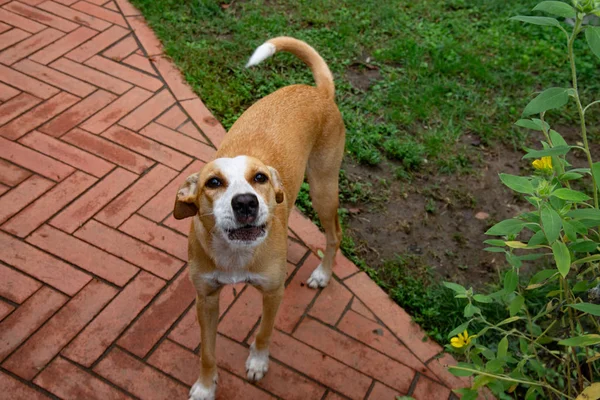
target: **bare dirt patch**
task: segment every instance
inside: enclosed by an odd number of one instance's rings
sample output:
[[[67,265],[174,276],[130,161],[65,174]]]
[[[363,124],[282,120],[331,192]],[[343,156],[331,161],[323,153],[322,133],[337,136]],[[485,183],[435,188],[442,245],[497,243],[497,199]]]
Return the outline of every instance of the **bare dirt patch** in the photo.
[[[501,184],[498,173],[521,174],[523,169],[529,169],[528,163],[522,160],[522,153],[503,145],[488,148],[474,147],[467,152],[474,161],[472,172],[465,174],[441,175],[417,174],[411,182],[404,182],[393,179],[391,165],[378,168],[365,168],[346,161],[344,167],[350,180],[367,183],[385,179],[390,183],[388,200],[376,206],[365,204],[346,204],[342,206],[353,209],[346,232],[355,242],[358,255],[372,268],[377,268],[398,255],[410,255],[420,260],[419,264],[431,267],[435,276],[442,280],[450,280],[477,287],[482,287],[498,279],[498,268],[506,263],[503,254],[485,252],[483,241],[490,238],[483,233],[495,223],[516,215],[529,207],[527,203]]]

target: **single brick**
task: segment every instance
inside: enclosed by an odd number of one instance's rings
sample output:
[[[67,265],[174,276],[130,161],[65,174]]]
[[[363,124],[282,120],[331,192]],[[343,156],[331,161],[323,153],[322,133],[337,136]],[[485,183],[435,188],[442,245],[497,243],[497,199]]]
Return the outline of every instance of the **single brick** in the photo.
[[[51,1],[47,1],[38,6],[40,8],[58,15],[60,15],[69,20],[77,22],[78,24],[87,26],[98,31],[102,31],[110,27],[112,24],[106,21],[80,11],[76,11],[76,7],[68,7]]]
[[[12,66],[21,72],[22,72],[77,96],[82,97],[86,97],[97,89],[94,86],[55,70],[27,59],[24,59]]]
[[[20,304],[22,303],[41,287],[40,283],[33,279],[10,268],[0,264],[0,296]]]
[[[34,35],[5,50],[0,53],[0,63],[8,65],[13,64],[21,59],[26,57],[65,35],[61,31],[49,28]]]
[[[7,394],[11,396],[6,398],[6,400],[46,400],[51,399],[38,391],[37,391],[4,373],[0,371],[0,386],[2,389],[2,395]]]
[[[13,45],[32,35],[22,30],[16,28],[10,30],[7,32],[0,34],[0,50],[2,50]]]
[[[376,381],[368,398],[370,400],[394,400],[402,394],[398,391],[390,388]],[[424,400],[437,399],[444,400],[448,397],[436,396],[421,399],[416,397],[416,400]]]
[[[4,301],[0,300],[0,322],[16,308]]]
[[[90,219],[115,197],[122,191],[137,179],[137,175],[120,168],[117,168],[108,175],[62,211],[50,221],[50,224],[68,233],[72,233]],[[0,198],[0,205],[2,201]]]
[[[7,101],[14,97],[20,93],[21,92],[13,88],[2,83],[0,83],[0,101]],[[0,77],[1,79],[1,74]]]
[[[145,137],[120,126],[115,125],[104,132],[102,136],[123,146],[155,160],[176,170],[181,170],[193,160],[189,157],[184,155],[155,141],[150,140]]]
[[[144,172],[155,163],[151,160],[146,158],[105,139],[89,133],[77,128],[75,128],[61,138],[63,140],[90,152],[98,155],[122,167],[135,173],[140,174]]]
[[[122,336],[118,341],[118,345],[128,350],[139,357],[144,358],[170,327],[195,299],[196,292],[191,283],[187,271],[178,276],[167,288],[150,306],[142,315]]]
[[[119,122],[119,124],[132,130],[137,131],[145,126],[158,115],[175,103],[175,100],[167,89],[163,89]]]
[[[182,260],[187,261],[188,257],[188,242],[187,237],[174,232],[142,217],[134,214],[118,229],[136,238],[162,250]]]
[[[0,135],[9,139],[15,140],[49,120],[80,100],[79,98],[64,92],[62,92],[52,98],[40,104],[34,108],[0,128]]]
[[[346,289],[344,285],[339,283],[335,279],[331,279],[327,287],[322,290],[309,312],[310,315],[330,325],[335,325],[342,315],[351,299],[352,299],[352,293]]]
[[[25,237],[51,217],[54,214],[82,193],[94,183],[96,179],[80,171],[76,172],[60,183],[55,186],[23,210],[2,225],[2,229],[21,237]]]
[[[22,145],[0,137],[0,157],[55,181],[60,181],[71,174],[74,170],[72,167],[38,153]]]
[[[310,288],[306,283],[312,272],[320,264],[320,259],[311,254],[305,261],[285,290],[283,300],[276,318],[275,326],[280,329],[286,332],[291,333],[306,311],[307,308],[317,294],[316,290]]]
[[[288,239],[287,256],[287,260],[293,264],[297,265],[307,253],[308,249],[300,243],[294,240]]]
[[[177,174],[173,170],[162,165],[157,165],[144,175],[128,189],[110,203],[97,215],[96,219],[113,227],[116,227],[125,221],[132,214],[143,205],[167,184]]]
[[[69,298],[53,290],[48,287],[44,286],[26,301],[0,324],[0,336],[2,339],[0,342],[0,361],[7,357],[22,342],[34,332],[64,304]]]
[[[140,13],[129,1],[123,0],[116,0],[116,2],[121,12],[124,16],[132,16],[139,15]]]
[[[86,243],[72,236],[49,226],[45,225],[33,233],[27,240],[30,243],[85,270],[119,286],[123,286],[138,272],[138,268],[116,257]]]
[[[123,60],[124,63],[141,70],[152,75],[156,75],[156,72],[152,66],[152,65],[147,57],[137,54],[133,54]]]
[[[138,87],[136,87],[121,96],[91,118],[81,125],[81,128],[93,133],[98,134],[104,131],[142,103],[151,96],[151,93]]]
[[[116,94],[123,94],[133,86],[128,83],[104,73],[65,58],[60,58],[51,64],[51,67],[82,80],[109,91]],[[0,67],[0,75],[1,73],[1,65]]]
[[[343,363],[396,389],[405,394],[408,392],[415,374],[414,370],[368,347],[363,344],[340,333],[312,319],[304,319],[293,336],[311,346],[316,348]]]
[[[21,94],[13,98],[9,101],[0,105],[0,126],[8,122],[34,106],[40,103],[42,100],[27,93],[21,93]]]
[[[160,117],[157,120],[158,123],[172,129],[176,129],[187,119],[187,115],[185,115],[178,104],[177,104],[171,108]]]
[[[91,95],[77,103],[62,113],[39,128],[38,130],[53,137],[60,137],[70,130],[81,123],[114,100],[116,96],[103,90],[98,90]]]
[[[10,12],[5,9],[0,9],[0,20],[7,24],[17,27],[31,33],[36,33],[41,31],[45,29],[47,25],[40,24],[28,18],[25,18],[17,14]]]
[[[182,152],[206,162],[210,161],[214,158],[216,151],[215,149],[199,141],[194,140],[187,136],[158,124],[152,123],[140,131],[140,134],[161,142]]]
[[[153,56],[157,55],[162,54],[163,50],[162,46],[160,42],[156,37],[154,33],[146,23],[143,17],[128,17],[127,20],[131,26],[135,34],[142,45],[145,51],[148,56]]]
[[[45,65],[55,60],[88,40],[97,34],[98,32],[92,29],[85,27],[79,27],[77,29],[62,37],[58,40],[41,49],[37,52],[29,57],[32,61]]]
[[[436,382],[424,376],[420,376],[418,380],[412,395],[416,400],[427,400],[436,398],[443,399],[447,399],[450,395],[451,391],[447,388]],[[382,397],[372,397],[374,399]]]
[[[182,319],[178,322],[173,330],[169,333],[168,338],[186,347],[191,350],[195,350],[199,345],[201,340],[199,324],[197,318],[197,313],[195,303],[185,314]],[[223,306],[221,303],[220,306],[221,312]]]
[[[171,279],[181,268],[185,263],[172,257],[153,248],[142,242],[132,238],[114,229],[108,227],[93,220],[91,220],[74,234],[76,236],[100,248],[126,260],[131,263],[164,279]]]
[[[59,159],[65,163],[99,178],[110,172],[114,165],[90,153],[84,151],[37,131],[34,131],[19,140],[20,143],[47,155]]]
[[[191,175],[200,171],[204,164],[202,161],[196,160],[187,167],[149,201],[139,210],[139,214],[140,214],[156,222],[160,222],[172,212],[176,194],[180,186],[184,183],[186,178]]]
[[[57,357],[32,381],[37,385],[45,389],[60,398],[67,399],[89,399],[96,398],[106,400],[125,400],[131,398],[97,378],[88,372],[61,358]]]
[[[163,83],[157,79],[148,75],[111,60],[99,56],[95,56],[84,63],[87,65],[143,88],[148,90],[154,92],[163,86]]]
[[[372,321],[377,322],[377,317],[356,297],[355,297],[351,305],[351,309],[362,316]]]
[[[83,44],[79,46],[67,54],[66,57],[74,61],[83,62],[98,53],[102,51],[128,34],[129,31],[119,26],[114,25]]]
[[[179,232],[184,235],[188,235],[190,232],[191,224],[191,220],[189,219],[176,220],[171,213],[164,221],[163,219],[163,225],[167,226]]]
[[[124,28],[128,28],[127,24],[124,18],[120,13],[114,12],[98,6],[94,4],[89,3],[85,1],[79,1],[71,6],[72,8],[80,11],[87,14],[99,19],[118,25]]]
[[[4,8],[10,11],[21,15],[29,19],[65,32],[70,32],[78,28],[78,25],[61,17],[57,16],[63,14],[58,14],[54,15],[39,9],[44,7],[35,8],[18,2],[12,2],[7,5]]]
[[[99,364],[95,366],[94,371],[113,383],[140,398],[151,400],[161,400],[173,398],[182,399],[187,397],[189,389],[153,368],[141,362],[117,348],[114,348],[106,357],[101,360]]]
[[[115,44],[107,50],[103,52],[104,56],[111,59],[115,61],[121,61],[129,55],[136,51],[138,49],[138,45],[133,36],[129,36]]]
[[[117,338],[153,298],[164,285],[164,281],[145,272],[141,271],[98,315],[62,352],[62,355],[78,363],[87,367],[91,366]]]
[[[59,90],[42,82],[41,82],[4,65],[0,65],[0,80],[32,95],[43,99],[47,99],[60,92]],[[0,9],[0,20],[2,17],[2,9]]]
[[[15,186],[19,184],[32,175],[30,172],[1,159],[0,160],[0,182],[8,186]]]
[[[53,359],[60,351],[110,300],[117,293],[116,289],[97,280],[93,280],[53,316],[42,328],[37,331],[15,352],[9,358],[3,362],[2,366],[8,370],[27,380],[33,379],[45,365]]]
[[[208,143],[206,139],[195,126],[191,120],[188,120],[186,123],[176,130],[196,140],[200,141],[204,143]]]

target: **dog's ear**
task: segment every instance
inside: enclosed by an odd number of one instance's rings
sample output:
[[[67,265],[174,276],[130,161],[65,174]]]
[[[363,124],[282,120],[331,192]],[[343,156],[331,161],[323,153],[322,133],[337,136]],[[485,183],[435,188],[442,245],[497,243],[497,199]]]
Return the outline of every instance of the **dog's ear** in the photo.
[[[284,199],[284,195],[283,186],[280,176],[278,172],[275,168],[268,166],[269,171],[271,175],[271,180],[275,193],[275,197],[276,201],[278,204],[282,203]]]
[[[180,187],[177,193],[173,214],[175,219],[182,219],[196,215],[198,211],[198,209],[195,202],[197,197],[199,173],[190,175]]]

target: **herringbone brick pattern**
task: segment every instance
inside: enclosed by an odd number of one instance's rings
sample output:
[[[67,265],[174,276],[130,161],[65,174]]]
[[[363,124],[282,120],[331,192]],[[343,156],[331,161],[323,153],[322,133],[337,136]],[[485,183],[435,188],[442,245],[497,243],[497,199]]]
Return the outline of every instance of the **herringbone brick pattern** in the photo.
[[[125,0],[0,0],[0,399],[168,399],[184,399],[198,372],[199,330],[194,313],[195,294],[186,272],[188,221],[175,221],[170,212],[178,185],[211,158],[226,132],[181,78],[179,71],[162,54],[162,47],[135,8]],[[424,333],[368,277],[340,255],[333,280],[327,289],[315,291],[304,285],[311,271],[318,263],[317,250],[322,247],[323,237],[312,223],[295,212],[290,221],[288,284],[273,338],[271,370],[257,386],[246,382],[244,362],[260,316],[260,297],[255,289],[241,285],[223,289],[218,344],[221,399],[392,399],[399,394],[410,394],[418,399],[448,399],[452,388],[466,383],[446,373],[444,365],[455,361],[449,356],[438,359],[442,347],[430,341],[423,341]]]

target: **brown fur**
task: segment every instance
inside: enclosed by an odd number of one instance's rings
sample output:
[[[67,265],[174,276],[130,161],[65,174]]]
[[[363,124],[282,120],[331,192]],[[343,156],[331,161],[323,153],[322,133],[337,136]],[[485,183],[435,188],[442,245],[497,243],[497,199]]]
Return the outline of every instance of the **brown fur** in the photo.
[[[331,73],[322,59],[309,45],[291,38],[277,38],[269,41],[279,50],[288,51],[303,59],[313,71],[318,86],[295,85],[282,88],[258,101],[243,114],[230,129],[217,153],[216,158],[244,155],[254,157],[252,167],[268,173],[270,184],[256,188],[272,210],[268,225],[268,234],[263,243],[257,247],[247,270],[267,276],[266,283],[259,287],[263,295],[263,313],[255,344],[257,350],[268,349],[276,314],[282,299],[286,273],[287,241],[287,228],[288,218],[306,173],[311,189],[311,198],[326,232],[327,246],[322,264],[324,269],[330,271],[341,239],[341,232],[337,215],[338,201],[338,175],[343,154],[345,131],[341,115],[333,99],[334,88]],[[207,284],[200,275],[217,269],[211,253],[211,233],[215,223],[211,213],[213,202],[219,191],[203,186],[207,179],[216,173],[214,163],[209,163],[200,172],[189,177],[178,192],[174,213],[176,219],[194,216],[189,236],[189,259],[190,275],[196,289],[198,319],[201,327],[202,361],[199,382],[208,388],[216,374],[215,341],[219,311],[218,300],[220,289]]]

